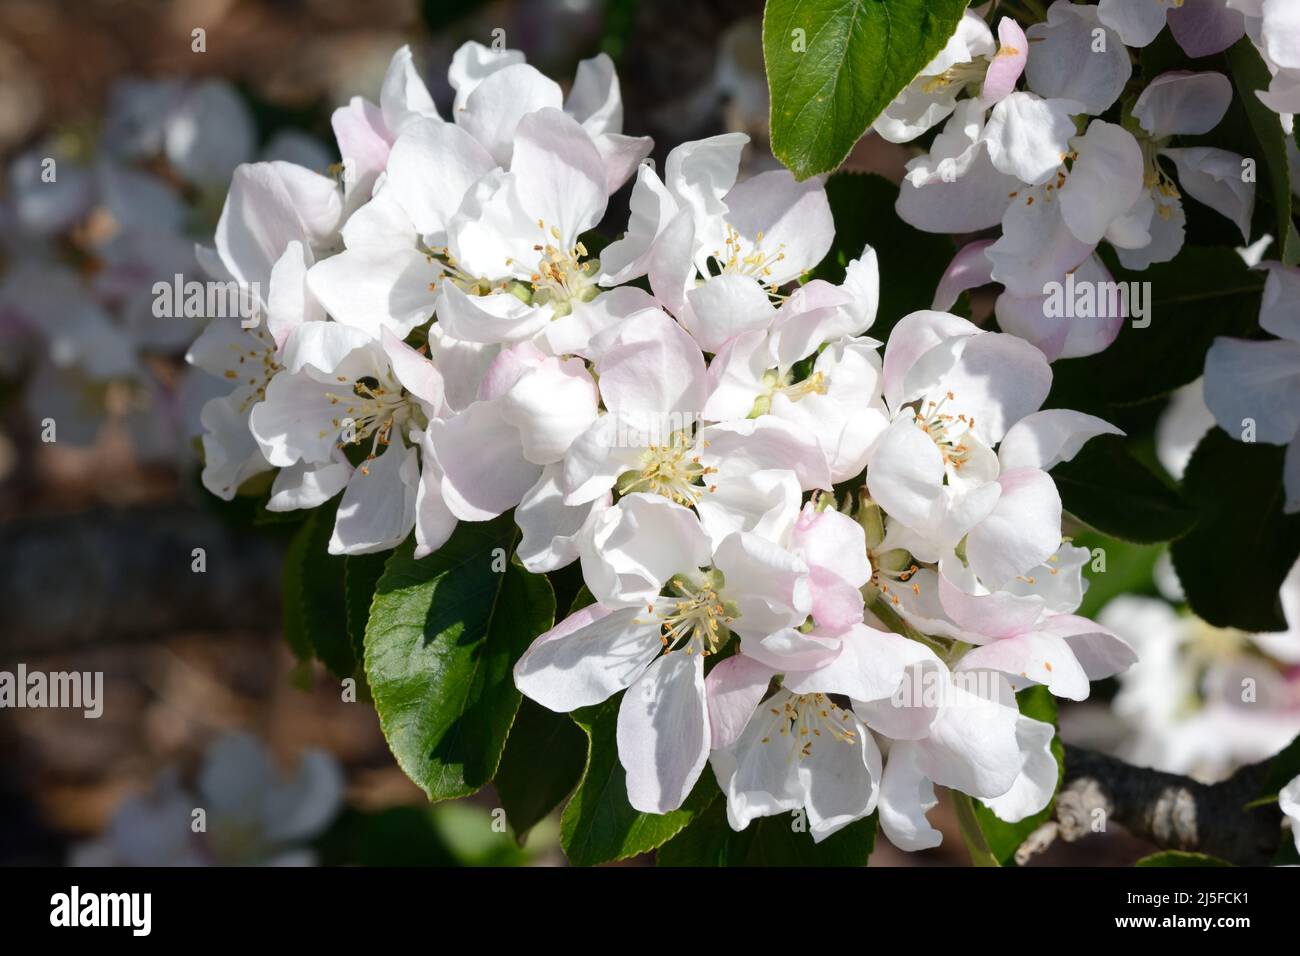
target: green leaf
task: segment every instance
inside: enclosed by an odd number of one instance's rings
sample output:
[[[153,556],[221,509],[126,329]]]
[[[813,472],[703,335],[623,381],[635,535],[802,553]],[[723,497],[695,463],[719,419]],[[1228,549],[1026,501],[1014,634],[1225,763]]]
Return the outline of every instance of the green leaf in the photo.
[[[899,319],[919,309],[928,308],[944,271],[956,251],[950,237],[922,232],[903,222],[894,209],[900,188],[879,175],[843,172],[830,176],[825,183],[835,225],[835,237],[830,252],[809,276],[837,284],[843,281],[848,263],[861,257],[864,246],[871,245],[876,250],[881,276],[880,298],[876,321],[868,333],[882,342]]]
[[[1282,788],[1295,778],[1300,775],[1300,735],[1271,760],[1263,795],[1271,796],[1275,799]]]
[[[286,552],[282,581],[283,593],[283,619],[286,638],[301,661],[316,657],[337,677],[346,678],[355,674],[357,660],[348,632],[343,557],[329,554],[328,546],[332,533],[337,505],[335,501],[311,511],[295,533]]]
[[[1051,472],[1061,496],[1065,510],[1098,531],[1120,539],[1145,544],[1167,541],[1185,534],[1195,522],[1196,516],[1177,493],[1130,454],[1124,441],[1116,436],[1102,436],[1089,442],[1073,460],[1059,464]]]
[[[1226,55],[1236,90],[1263,154],[1263,162],[1271,188],[1271,197],[1277,220],[1275,255],[1287,265],[1295,265],[1300,259],[1300,250],[1294,243],[1295,228],[1292,222],[1292,193],[1285,131],[1282,126],[1281,117],[1266,106],[1256,95],[1256,91],[1269,89],[1271,74],[1259,53],[1248,38],[1243,38],[1227,51]]]
[[[768,866],[791,867],[814,866],[865,866],[874,847],[877,824],[876,814],[856,821],[817,844],[806,830],[806,819],[792,813],[760,818],[753,821],[742,831],[734,831],[727,821],[725,801],[715,803],[657,853],[657,866]],[[797,830],[795,824],[801,818],[804,826]]]
[[[955,31],[968,0],[767,0],[763,21],[763,48],[771,103],[770,122],[773,153],[800,179],[837,168],[872,122],[944,46]]]
[[[1141,329],[1126,321],[1113,345],[1096,355],[1053,363],[1053,388],[1045,406],[1051,408],[1072,408],[1106,417],[1112,407],[1150,400],[1167,394],[1201,376],[1206,353],[1217,336],[1245,336],[1255,328],[1264,279],[1260,274],[1249,269],[1233,249],[1186,246],[1173,261],[1154,265],[1141,273],[1122,270],[1110,255],[1107,264],[1116,281],[1150,283],[1149,326]]]
[[[971,801],[976,821],[985,841],[985,846],[1000,866],[1015,865],[1015,852],[1029,835],[1053,816],[1055,797],[1050,804],[1037,814],[1016,823],[1007,823],[1001,820],[987,807],[981,803]],[[1023,715],[1058,726],[1056,700],[1045,687],[1035,686],[1020,692],[1017,696],[1020,711]],[[1059,768],[1057,786],[1058,790],[1064,773],[1064,752],[1058,733],[1053,739],[1051,748]]]
[[[587,738],[566,714],[557,714],[525,698],[522,702],[504,752],[494,783],[508,822],[518,838],[522,840],[529,830],[563,802],[574,789],[582,776],[587,754]]]
[[[1133,866],[1140,867],[1230,867],[1233,865],[1217,858],[1204,854],[1192,852],[1168,850],[1156,853],[1140,859]]]
[[[718,790],[710,772],[705,771],[680,809],[661,815],[642,813],[634,809],[627,800],[625,773],[617,755],[616,724],[621,695],[601,704],[574,712],[572,718],[586,733],[589,743],[585,770],[578,788],[564,810],[561,819],[561,846],[572,865],[585,866],[621,859],[654,850],[678,833],[717,796]]]
[[[529,574],[506,557],[516,537],[511,513],[487,523],[461,523],[451,538],[438,552],[416,561],[410,539],[388,561],[374,597],[365,638],[365,668],[384,735],[401,768],[433,801],[473,794],[494,776],[520,701],[511,668],[533,639],[553,625],[554,597],[546,577]]]
[[[1191,609],[1205,621],[1219,627],[1233,627],[1250,632],[1286,630],[1287,625],[1278,593],[1283,581],[1300,554],[1300,515],[1284,515],[1283,464],[1285,448],[1265,444],[1237,442],[1217,427],[1208,432],[1194,452],[1184,475],[1183,496],[1201,515],[1195,529],[1174,543],[1171,549],[1174,565]]]

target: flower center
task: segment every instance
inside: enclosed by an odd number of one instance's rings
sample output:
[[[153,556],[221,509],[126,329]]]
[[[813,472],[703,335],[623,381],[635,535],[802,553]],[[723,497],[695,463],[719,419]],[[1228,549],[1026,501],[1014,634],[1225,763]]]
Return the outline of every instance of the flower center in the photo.
[[[389,445],[394,428],[399,427],[414,415],[415,407],[406,392],[394,382],[383,383],[373,378],[365,377],[352,382],[350,393],[325,393],[331,405],[343,405],[343,415],[332,418],[332,424],[339,435],[338,447],[361,444],[370,439],[369,459],[375,458],[381,448]],[[339,382],[346,383],[347,379],[339,375]],[[321,438],[329,433],[322,431]]]
[[[647,446],[641,455],[640,467],[626,472],[620,476],[617,486],[618,493],[647,492],[660,495],[686,507],[692,507],[707,493],[712,492],[716,486],[703,484],[707,476],[716,472],[716,468],[702,465],[695,443],[687,431],[680,430],[673,433],[667,444],[654,444]]]
[[[269,335],[262,329],[248,330],[256,341],[245,344],[232,343],[228,346],[230,354],[222,374],[226,380],[247,385],[251,391],[239,408],[241,413],[247,410],[251,405],[264,399],[266,386],[281,367],[275,360],[275,346]]]
[[[767,702],[769,725],[767,732],[761,739],[761,743],[766,744],[779,737],[787,737],[800,759],[810,756],[815,745],[826,740],[853,744],[858,738],[850,713],[833,702],[827,695],[819,693],[797,695],[787,692],[783,702],[778,696]]]
[[[530,276],[533,287],[533,301],[538,304],[550,304],[557,317],[568,314],[572,307],[572,303],[589,301],[600,292],[595,282],[595,276],[599,269],[599,260],[588,258],[588,251],[581,241],[567,251],[555,244],[562,240],[558,228],[552,226],[549,230],[550,241],[534,245],[533,249],[541,254],[536,272]],[[547,233],[543,220],[538,220],[537,226]]]
[[[738,613],[735,607],[720,596],[721,575],[714,570],[703,575],[678,575],[669,582],[673,595],[656,601],[652,609],[661,618],[662,640],[665,652],[682,649],[688,654],[699,653],[705,656],[715,653],[730,636],[729,624],[733,623]]]
[[[954,88],[958,90],[970,84],[982,83],[988,70],[990,60],[986,57],[980,56],[968,62],[956,64],[940,74],[932,77],[921,87],[926,94],[945,92]]]
[[[958,471],[969,458],[969,448],[961,441],[968,430],[974,425],[974,419],[961,414],[954,416],[943,411],[945,404],[954,398],[953,392],[948,392],[939,402],[929,401],[915,411],[915,422],[934,441],[942,456],[946,466]]]
[[[778,298],[775,287],[771,285],[772,264],[785,260],[784,243],[779,244],[774,251],[763,250],[764,232],[759,231],[752,242],[748,242],[728,223],[725,228],[724,249],[714,251],[711,258],[715,261],[721,273],[750,276],[768,288],[769,294]]]

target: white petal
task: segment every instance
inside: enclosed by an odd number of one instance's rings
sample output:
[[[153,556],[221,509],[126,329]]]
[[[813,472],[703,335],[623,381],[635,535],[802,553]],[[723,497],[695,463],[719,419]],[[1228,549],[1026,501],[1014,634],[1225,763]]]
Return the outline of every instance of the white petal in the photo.
[[[1248,241],[1250,225],[1255,199],[1255,184],[1243,181],[1243,158],[1236,153],[1208,147],[1195,147],[1186,149],[1167,149],[1161,154],[1173,160],[1178,172],[1179,184],[1186,193],[1223,215],[1238,226],[1244,239]]]
[[[1148,84],[1133,107],[1132,114],[1153,137],[1162,138],[1174,135],[1194,135],[1207,133],[1219,124],[1231,103],[1233,87],[1227,77],[1217,71],[1195,72],[1176,71],[1160,74]]]
[[[515,684],[524,695],[553,711],[564,713],[600,702],[629,686],[641,675],[661,650],[659,622],[640,609],[630,608],[612,612],[598,605],[591,605],[574,613],[535,640],[514,667]]]
[[[1076,5],[1058,0],[1049,9],[1047,22],[1033,25],[1026,32],[1032,44],[1025,74],[1029,88],[1043,97],[1071,99],[1083,104],[1084,110],[1093,115],[1104,113],[1120,96],[1133,73],[1129,52],[1118,36],[1100,23],[1096,7]],[[1099,40],[1093,31],[1103,30]]]
[[[1018,92],[1010,95],[995,106],[984,132],[984,140],[995,168],[1028,184],[1046,183],[1059,169],[1070,149],[1070,140],[1076,132],[1071,115],[1080,111],[1079,104],[1066,100],[1040,98],[1030,93]]]
[[[416,494],[419,480],[418,452],[394,440],[382,454],[354,470],[341,500],[329,549],[330,554],[361,554],[388,550],[400,544],[414,527]]]
[[[456,113],[456,122],[470,133],[491,153],[497,164],[504,167],[510,165],[516,128],[524,116],[545,108],[561,109],[563,96],[558,85],[528,64],[514,63],[492,72],[477,85],[466,99],[463,108]]]
[[[998,450],[998,458],[1003,469],[1033,468],[1048,472],[1057,464],[1071,460],[1089,439],[1104,434],[1124,435],[1121,430],[1099,418],[1070,410],[1053,409],[1033,413],[1022,419],[1010,428],[1004,437]]]
[[[1056,731],[1051,724],[1021,716],[1016,725],[1017,741],[1024,755],[1024,764],[1014,784],[1006,793],[994,798],[986,798],[984,802],[1000,820],[1014,824],[1042,810],[1050,803],[1059,779],[1059,768],[1050,746]]]
[[[678,651],[662,655],[627,691],[620,706],[617,724],[617,742],[620,760],[625,768],[628,800],[635,809],[649,813],[664,813],[678,808],[690,792],[706,762],[709,750],[709,725],[705,695],[703,657]]]
[[[972,569],[989,588],[1004,587],[1018,576],[1043,563],[1055,552],[1060,543],[1061,509],[1060,496],[1051,477],[1038,469],[1024,468],[1005,472],[997,478],[1003,492],[990,515],[972,530],[967,539],[967,555]]]
[[[931,782],[918,767],[919,752],[915,744],[901,740],[891,746],[883,771],[878,806],[880,824],[887,838],[898,848],[907,851],[928,849],[941,845],[942,833],[930,825],[925,816],[938,802]]]

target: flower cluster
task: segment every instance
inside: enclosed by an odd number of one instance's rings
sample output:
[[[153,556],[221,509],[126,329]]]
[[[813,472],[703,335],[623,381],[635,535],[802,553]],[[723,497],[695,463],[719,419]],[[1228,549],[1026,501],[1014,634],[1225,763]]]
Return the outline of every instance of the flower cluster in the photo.
[[[1195,58],[1222,51],[1244,35],[1244,16],[1219,0],[1177,5],[1158,0],[1106,0],[1095,6],[1056,0],[1044,21],[1024,30],[1008,17],[999,22],[997,41],[984,21],[969,11],[945,48],[874,124],[880,135],[897,142],[909,142],[946,119],[926,154],[911,160],[897,206],[901,218],[922,230],[959,235],[1001,226],[1000,237],[973,241],[962,248],[937,291],[934,308],[951,308],[961,291],[994,282],[1004,286],[995,308],[1000,328],[1035,343],[1051,361],[1100,353],[1116,338],[1127,309],[1113,306],[1076,316],[1046,307],[1051,287],[1072,277],[1091,286],[1113,281],[1097,250],[1108,243],[1126,269],[1139,271],[1174,258],[1185,243],[1184,193],[1230,220],[1248,242],[1256,186],[1245,157],[1211,145],[1178,146],[1178,138],[1208,133],[1219,125],[1231,104],[1234,88],[1226,75],[1212,70],[1166,72],[1135,84],[1130,47],[1146,47],[1168,22],[1186,53]]]
[[[925,818],[937,783],[985,801],[1002,819],[1019,820],[1045,807],[1057,783],[1051,725],[1020,714],[1013,692],[1035,684],[1073,700],[1135,659],[1127,644],[1079,615],[1086,551],[1062,540],[1062,503],[1048,470],[1112,425],[1070,410],[1042,410],[1053,376],[1044,353],[1015,335],[986,331],[947,311],[918,311],[900,320],[885,345],[867,336],[876,316],[880,280],[874,250],[863,249],[838,284],[809,276],[831,249],[835,229],[823,184],[778,170],[735,181],[746,136],[727,134],[677,146],[659,171],[646,162],[650,141],[624,135],[618,81],[607,57],[584,61],[568,95],[516,54],[468,43],[451,60],[452,117],[441,117],[403,49],[393,59],[378,106],[358,98],[333,116],[344,164],[337,179],[279,162],[240,166],[221,217],[211,269],[258,291],[267,323],[251,332],[216,322],[191,349],[192,361],[231,381],[234,390],[204,408],[207,487],[228,499],[251,475],[277,468],[268,508],[313,508],[342,493],[329,551],[350,555],[392,549],[414,532],[417,557],[439,549],[459,522],[487,521],[512,510],[521,533],[516,559],[535,574],[578,563],[592,600],[536,640],[514,667],[519,690],[562,713],[622,694],[616,737],[632,806],[658,814],[679,807],[710,763],[738,830],[757,817],[803,808],[815,840],[875,811],[895,844],[918,849],[940,840]],[[593,236],[611,194],[631,178],[630,218],[619,239],[601,247]]]

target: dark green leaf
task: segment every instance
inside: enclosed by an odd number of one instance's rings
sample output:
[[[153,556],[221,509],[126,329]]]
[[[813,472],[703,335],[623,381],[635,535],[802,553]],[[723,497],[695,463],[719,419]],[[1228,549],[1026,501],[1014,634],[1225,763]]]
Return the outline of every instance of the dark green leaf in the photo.
[[[1215,427],[1200,442],[1189,463],[1183,481],[1183,496],[1201,515],[1195,528],[1171,547],[1174,564],[1192,610],[1210,624],[1253,632],[1287,629],[1279,595],[1282,582],[1300,554],[1300,515],[1285,515],[1282,474],[1284,447],[1236,441]]]
[[[968,0],[767,0],[763,22],[763,46],[771,103],[770,122],[773,153],[800,179],[837,168],[877,116],[917,75],[954,34]]]
[[[817,844],[806,830],[806,820],[793,814],[783,814],[754,820],[742,831],[734,831],[727,821],[725,801],[718,800],[677,836],[657,852],[658,866],[865,866],[874,847],[877,823],[875,814],[853,823]],[[796,825],[801,819],[804,825],[796,830]]]
[[[1140,543],[1152,543],[1171,540],[1187,532],[1195,522],[1197,516],[1181,499],[1178,493],[1169,487],[1130,454],[1124,441],[1116,436],[1104,436],[1091,440],[1073,460],[1059,464],[1052,471],[1065,510],[1090,526],[1113,537]]]
[[[512,676],[512,666],[534,638],[553,625],[554,597],[545,576],[531,575],[506,557],[514,542],[513,517],[508,514],[488,523],[461,523],[449,541],[436,553],[416,561],[410,539],[394,553],[378,583],[366,632],[365,668],[383,732],[400,766],[433,800],[471,795],[494,776],[520,701]]]
[[[1127,272],[1113,262],[1107,263],[1116,281],[1150,282],[1150,326],[1136,329],[1132,321],[1125,322],[1114,344],[1098,355],[1059,361],[1053,364],[1054,383],[1046,407],[1075,409],[1106,417],[1110,407],[1149,400],[1166,394],[1202,375],[1205,355],[1216,336],[1243,336],[1255,328],[1264,277],[1249,269],[1233,249],[1188,246],[1171,262],[1154,265],[1142,272]]]
[[[1199,853],[1169,850],[1156,853],[1138,860],[1133,866],[1140,867],[1228,867],[1233,865],[1218,858]]]
[[[392,552],[383,552],[372,554],[347,556],[345,563],[345,590],[347,605],[347,629],[356,659],[361,660],[364,656],[364,639],[375,589]]]
[[[707,768],[680,809],[661,815],[641,813],[633,808],[627,800],[625,774],[617,755],[616,724],[621,695],[602,704],[573,712],[573,720],[586,732],[589,741],[586,768],[577,790],[565,808],[561,821],[561,846],[572,865],[587,866],[622,859],[655,849],[678,833],[718,795],[717,786]]]
[[[1300,737],[1299,736],[1271,760],[1263,795],[1276,797],[1280,790],[1300,774]]]
[[[356,656],[348,636],[343,557],[329,554],[328,545],[332,533],[337,505],[336,501],[311,511],[295,534],[286,553],[283,577],[283,609],[285,633],[290,645],[302,661],[315,656],[338,678],[352,677],[356,669]]]
[[[574,789],[582,775],[587,755],[587,738],[566,714],[557,714],[525,698],[522,702],[500,763],[494,782],[509,824],[519,839],[560,804]]]
[[[834,220],[836,233],[833,247],[810,276],[837,284],[843,281],[847,263],[861,257],[864,246],[871,245],[876,251],[881,273],[880,299],[876,322],[869,331],[870,335],[883,341],[899,319],[917,310],[929,308],[940,279],[956,251],[950,237],[921,232],[900,220],[894,210],[899,188],[881,176],[845,172],[827,178],[826,189]]]

